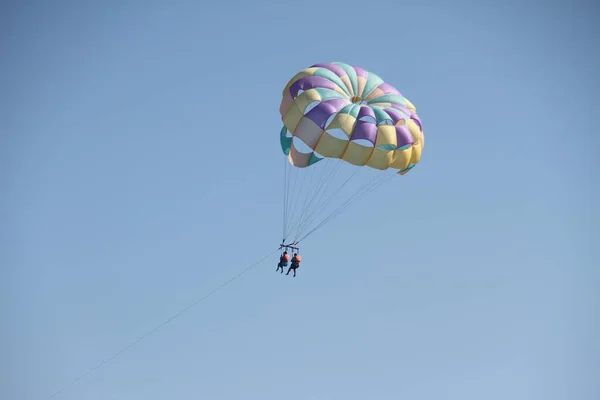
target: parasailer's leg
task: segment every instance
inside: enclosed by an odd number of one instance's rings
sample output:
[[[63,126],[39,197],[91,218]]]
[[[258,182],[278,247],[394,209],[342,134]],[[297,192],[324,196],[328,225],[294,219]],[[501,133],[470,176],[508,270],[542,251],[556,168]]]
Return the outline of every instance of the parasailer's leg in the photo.
[[[281,269],[281,273],[285,272],[284,271],[284,269],[287,265],[287,262],[279,262],[278,266],[276,271],[280,271],[278,270]]]
[[[289,268],[286,274],[287,275],[292,271],[293,271],[293,275],[295,278],[296,274],[296,268],[297,268],[293,263]]]

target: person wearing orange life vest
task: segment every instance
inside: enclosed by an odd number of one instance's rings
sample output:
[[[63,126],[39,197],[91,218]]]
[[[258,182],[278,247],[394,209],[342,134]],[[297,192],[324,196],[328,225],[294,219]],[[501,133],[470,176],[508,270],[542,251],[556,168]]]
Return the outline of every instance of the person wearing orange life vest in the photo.
[[[289,259],[290,261],[290,257],[286,250],[281,256],[279,262],[277,266],[277,270],[275,271],[279,271],[281,268],[281,273],[285,272],[284,271],[284,266],[285,268],[288,264]]]
[[[287,276],[292,270],[293,272],[293,276],[296,277],[296,269],[300,267],[301,257],[299,254],[295,253],[294,252],[294,256],[291,261],[291,264],[286,274]]]

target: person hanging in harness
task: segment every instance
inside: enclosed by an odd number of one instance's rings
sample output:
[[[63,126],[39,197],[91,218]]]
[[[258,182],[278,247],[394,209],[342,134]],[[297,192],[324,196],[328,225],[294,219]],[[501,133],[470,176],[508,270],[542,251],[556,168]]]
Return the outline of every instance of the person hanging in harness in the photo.
[[[277,270],[275,271],[279,271],[281,268],[281,273],[285,272],[284,271],[284,267],[286,267],[287,266],[290,259],[290,257],[286,250],[284,251],[280,258],[279,262],[277,266]]]
[[[295,253],[291,261],[291,264],[286,274],[287,276],[292,270],[293,272],[293,277],[296,277],[296,269],[300,267],[301,257],[299,254]]]

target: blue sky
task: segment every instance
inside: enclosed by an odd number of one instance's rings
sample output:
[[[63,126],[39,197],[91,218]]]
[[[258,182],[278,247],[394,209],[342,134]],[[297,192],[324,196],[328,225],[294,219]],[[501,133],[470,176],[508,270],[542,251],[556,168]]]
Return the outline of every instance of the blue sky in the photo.
[[[278,137],[281,124],[278,111],[282,87],[296,72],[317,62],[343,61],[373,71],[400,89],[416,106],[425,128],[426,144],[421,163],[408,175],[381,189],[307,239],[303,249],[304,262],[296,279],[275,274],[276,254],[56,398],[65,400],[252,399],[322,400],[337,399],[584,400],[600,398],[600,363],[598,307],[600,275],[591,246],[598,243],[599,201],[597,149],[600,143],[593,122],[599,103],[598,7],[591,2],[412,2],[381,1],[368,8],[365,2],[242,2],[140,1],[24,2],[3,5],[1,16],[0,130],[2,323],[1,399],[43,399],[271,251],[280,241],[283,173]]]

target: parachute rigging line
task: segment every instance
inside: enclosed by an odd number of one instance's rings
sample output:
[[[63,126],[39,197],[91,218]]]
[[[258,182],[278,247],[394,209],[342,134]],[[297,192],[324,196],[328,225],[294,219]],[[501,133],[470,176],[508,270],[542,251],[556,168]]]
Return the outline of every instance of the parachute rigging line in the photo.
[[[223,288],[256,266],[260,264],[269,257],[278,251],[280,249],[277,248],[257,261],[250,265],[240,272],[219,286],[184,308],[155,327],[127,345],[91,369],[46,398],[49,399],[56,397],[70,387],[76,384],[91,374],[133,347],[171,322]]]
[[[300,174],[304,174],[302,179],[286,179],[286,193],[290,193],[286,201],[291,203],[290,211],[286,215],[284,238],[283,243],[287,243],[291,235],[292,239],[289,243],[297,244],[308,237],[363,198],[376,190],[397,175],[395,170],[385,172],[379,171],[371,171],[367,169],[348,165],[342,160],[325,159],[318,164],[306,169],[297,169],[286,160],[284,178],[293,173],[295,178]],[[345,188],[350,192],[345,195],[339,195]],[[359,179],[364,179],[364,182],[352,183]],[[307,185],[302,183],[307,180],[311,182]],[[304,197],[304,201],[300,202],[299,197]],[[296,201],[290,200],[296,196]],[[316,179],[316,175],[321,175]],[[324,216],[319,216],[324,212]]]
[[[384,180],[380,177],[374,178],[370,183],[364,186],[357,191],[356,195],[350,198],[340,206],[333,211],[322,221],[316,226],[303,236],[296,240],[296,244],[302,241],[321,228],[325,225],[330,221],[350,207],[357,201],[378,189],[381,186],[391,179],[394,178],[394,174],[386,176]]]

